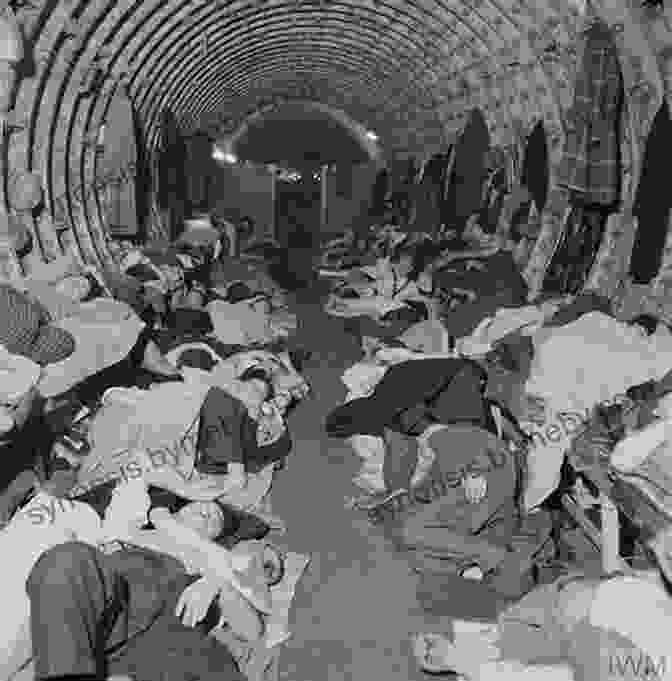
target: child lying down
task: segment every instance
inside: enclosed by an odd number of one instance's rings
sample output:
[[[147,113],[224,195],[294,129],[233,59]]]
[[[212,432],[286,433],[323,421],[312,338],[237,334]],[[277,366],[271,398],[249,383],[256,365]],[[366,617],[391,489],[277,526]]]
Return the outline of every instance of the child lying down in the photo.
[[[35,677],[41,681],[69,678],[101,680],[112,674],[130,674],[130,678],[243,680],[230,651],[206,634],[217,625],[228,625],[237,636],[253,642],[263,637],[265,617],[271,613],[270,586],[282,579],[282,556],[275,548],[257,541],[240,543],[230,551],[219,542],[236,531],[232,513],[213,502],[188,502],[147,487],[141,479],[116,486],[101,517],[99,513],[105,496],[94,499],[98,509],[81,500],[59,500],[40,491],[0,535],[0,545],[15,558],[3,579],[8,617],[0,624],[0,636],[7,644],[0,655],[0,676],[7,680],[33,660]],[[264,535],[263,522],[248,528],[248,536]],[[166,506],[151,508],[155,502],[177,509],[172,515]],[[162,651],[159,660],[151,651]]]
[[[113,389],[108,391],[89,431],[89,441],[93,450],[80,462],[77,478],[78,487],[84,489],[114,477],[137,476],[138,471],[143,471],[147,481],[193,500],[208,500],[228,495],[249,497],[257,481],[266,478],[269,465],[284,460],[291,449],[291,442],[277,398],[273,385],[265,372],[253,366],[241,378],[228,380],[228,390],[212,386],[204,379],[155,386],[151,390]],[[201,372],[208,380],[215,380],[206,372]]]

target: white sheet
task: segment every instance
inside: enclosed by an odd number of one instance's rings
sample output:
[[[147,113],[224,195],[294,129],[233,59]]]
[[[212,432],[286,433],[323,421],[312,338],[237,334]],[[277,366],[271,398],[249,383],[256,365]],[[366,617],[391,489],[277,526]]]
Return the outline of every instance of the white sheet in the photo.
[[[638,330],[599,312],[592,312],[563,327],[542,330],[533,336],[535,344],[535,358],[526,388],[527,392],[544,398],[547,403],[546,426],[541,430],[547,436],[531,451],[528,463],[529,480],[525,495],[526,508],[535,508],[558,486],[563,456],[570,442],[578,419],[583,418],[597,404],[622,397],[630,386],[652,379],[659,379],[672,368],[672,337],[666,328],[646,339]],[[526,429],[540,430],[529,424],[520,424]]]
[[[660,379],[672,366],[672,335],[666,331],[661,331],[648,338],[642,337],[639,331],[599,312],[594,312],[583,316],[569,325],[555,329],[541,345],[535,348],[535,359],[527,386],[527,391],[545,398],[553,408],[559,411],[570,409],[583,412],[598,403],[624,394],[628,387],[652,379]]]

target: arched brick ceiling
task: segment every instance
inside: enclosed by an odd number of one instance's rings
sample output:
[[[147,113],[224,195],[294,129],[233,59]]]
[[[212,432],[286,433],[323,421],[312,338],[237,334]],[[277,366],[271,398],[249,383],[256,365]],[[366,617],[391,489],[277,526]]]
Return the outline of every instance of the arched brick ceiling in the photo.
[[[135,106],[143,134],[143,143],[151,155],[159,144],[162,111],[172,110],[185,136],[204,130],[215,139],[234,131],[253,113],[274,102],[307,98],[345,112],[354,120],[379,134],[381,145],[390,153],[421,153],[444,145],[451,132],[460,128],[470,106],[482,106],[493,129],[504,130],[519,111],[544,111],[553,119],[569,95],[575,59],[573,48],[581,13],[571,0],[45,0],[15,0],[14,7],[27,42],[27,56],[13,106],[16,126],[9,143],[9,167],[40,172],[46,189],[46,223],[104,223],[97,191],[90,191],[96,180],[95,142],[113,93],[124,84]],[[54,226],[35,226],[44,253],[57,251]],[[79,232],[85,250],[94,256],[100,237]]]
[[[362,163],[372,159],[357,135],[327,110],[299,102],[289,102],[272,108],[249,121],[242,133],[232,145],[232,150],[238,158],[257,162],[286,164],[290,167],[301,167],[305,165],[328,165],[336,163]]]
[[[38,72],[69,82],[69,90],[61,92],[65,100],[79,88],[76,73],[95,60],[111,77],[124,75],[147,124],[149,146],[155,143],[160,110],[172,108],[187,135],[205,126],[213,136],[236,128],[244,117],[262,105],[279,98],[308,97],[345,110],[364,125],[381,131],[387,144],[404,146],[404,142],[441,137],[446,116],[450,117],[463,90],[478,87],[484,78],[508,77],[507,66],[520,58],[519,52],[532,40],[541,51],[541,38],[569,43],[577,16],[565,0],[466,0],[233,0],[184,0],[125,2],[63,0],[40,7],[28,6],[20,13],[37,49]],[[68,79],[67,62],[72,61],[75,70]],[[534,48],[525,61],[535,60]]]

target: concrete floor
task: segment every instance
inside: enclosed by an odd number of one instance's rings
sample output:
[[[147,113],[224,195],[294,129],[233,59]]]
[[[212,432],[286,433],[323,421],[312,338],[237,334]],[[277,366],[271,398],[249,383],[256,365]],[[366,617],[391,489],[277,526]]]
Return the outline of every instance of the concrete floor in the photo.
[[[409,638],[411,633],[424,630],[447,630],[447,624],[425,614],[416,602],[416,576],[410,571],[407,559],[396,552],[390,542],[368,523],[364,514],[344,509],[344,498],[357,493],[351,479],[359,464],[350,448],[341,441],[328,439],[323,431],[326,414],[343,400],[345,392],[339,376],[358,356],[354,343],[343,329],[343,320],[328,318],[310,293],[313,302],[297,303],[301,340],[316,353],[305,372],[314,389],[314,397],[298,407],[289,424],[295,444],[286,469],[278,478],[273,489],[273,508],[287,523],[286,545],[293,550],[310,554],[312,562],[299,585],[292,618],[293,637],[282,652],[280,678],[284,681],[411,681],[427,678],[419,671],[410,655]]]

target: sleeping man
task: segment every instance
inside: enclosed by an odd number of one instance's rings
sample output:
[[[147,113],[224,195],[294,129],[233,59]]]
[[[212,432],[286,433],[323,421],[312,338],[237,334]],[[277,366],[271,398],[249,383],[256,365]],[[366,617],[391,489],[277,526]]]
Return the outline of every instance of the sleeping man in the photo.
[[[292,373],[270,353],[240,353],[217,363],[211,353],[192,347],[177,354],[175,361],[185,376],[184,383],[166,383],[154,386],[150,390],[114,389],[107,392],[89,430],[90,454],[82,461],[77,474],[78,487],[86,489],[102,481],[143,470],[148,482],[190,499],[205,501],[232,495],[240,502],[242,497],[254,497],[256,487],[271,483],[270,464],[283,461],[291,449],[291,441],[284,419],[285,410],[305,383],[296,372]]]
[[[14,642],[0,665],[10,676],[33,656],[34,678],[43,681],[86,679],[99,681],[110,678],[183,680],[187,678],[236,681],[244,679],[228,649],[207,634],[216,624],[229,626],[237,636],[253,642],[263,635],[262,613],[270,613],[270,571],[264,571],[264,548],[248,549],[244,543],[230,551],[216,541],[236,533],[234,514],[213,502],[186,502],[161,492],[152,499],[143,481],[133,481],[117,487],[111,495],[89,499],[99,507],[80,501],[63,502],[41,493],[20,511],[0,541],[18,558],[4,583],[12,615],[26,614],[19,626],[3,632],[3,641]],[[40,512],[52,501],[51,522]],[[26,533],[31,535],[31,548],[26,547]],[[251,530],[263,535],[263,524]],[[177,510],[172,516],[165,504]],[[155,501],[162,507],[149,510]],[[30,602],[24,606],[26,591]]]
[[[493,587],[502,590],[506,588],[505,580],[519,557],[509,549],[516,531],[519,517],[516,501],[518,474],[515,459],[505,442],[484,428],[477,425],[464,423],[444,426],[437,425],[427,434],[427,443],[436,456],[434,477],[440,476],[446,491],[407,518],[400,529],[400,542],[402,546],[415,552],[419,571],[459,573],[466,578],[491,581]]]

